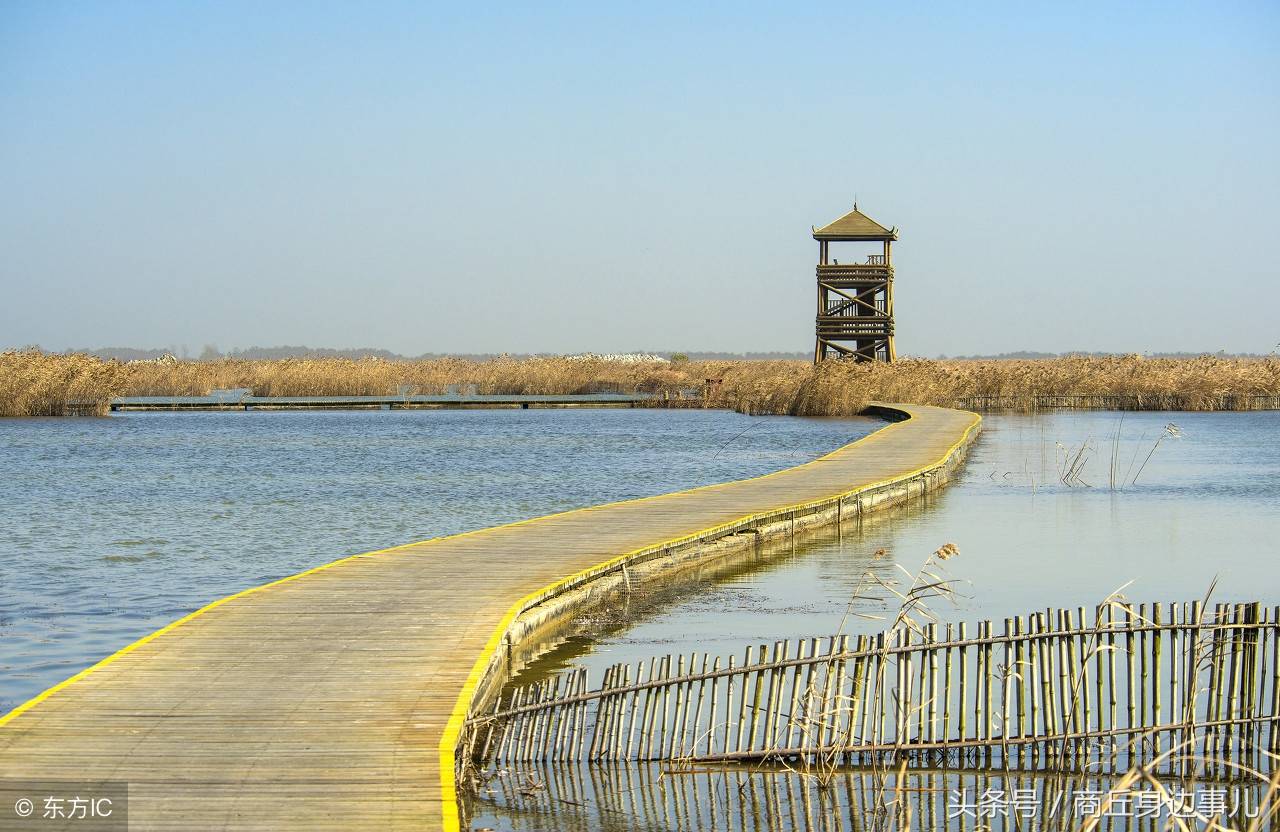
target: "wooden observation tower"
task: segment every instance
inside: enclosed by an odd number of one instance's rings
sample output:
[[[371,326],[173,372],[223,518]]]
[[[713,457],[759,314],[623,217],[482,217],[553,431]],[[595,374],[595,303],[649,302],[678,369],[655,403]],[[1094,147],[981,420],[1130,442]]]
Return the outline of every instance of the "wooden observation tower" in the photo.
[[[860,212],[855,202],[853,211],[823,227],[813,229],[813,238],[819,242],[819,261],[817,266],[818,302],[816,322],[815,363],[834,357],[865,361],[891,361],[895,360],[893,305],[893,270],[891,262],[891,243],[897,239],[897,228],[887,229]],[[830,243],[882,243],[882,252],[867,255],[864,263],[841,262],[830,257]]]

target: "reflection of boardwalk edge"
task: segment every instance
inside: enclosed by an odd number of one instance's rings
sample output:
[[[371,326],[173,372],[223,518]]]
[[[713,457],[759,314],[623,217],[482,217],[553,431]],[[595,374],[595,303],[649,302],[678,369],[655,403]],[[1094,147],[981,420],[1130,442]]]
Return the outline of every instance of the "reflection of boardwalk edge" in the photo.
[[[608,592],[609,584],[686,556],[737,533],[775,534],[897,501],[940,485],[977,433],[978,416],[936,407],[881,408],[907,418],[815,461],[763,477],[554,515],[355,556],[222,599],[153,633],[0,717],[0,778],[129,781],[133,828],[314,829],[389,828],[458,828],[454,765],[467,709],[490,693],[507,661],[505,645]]]

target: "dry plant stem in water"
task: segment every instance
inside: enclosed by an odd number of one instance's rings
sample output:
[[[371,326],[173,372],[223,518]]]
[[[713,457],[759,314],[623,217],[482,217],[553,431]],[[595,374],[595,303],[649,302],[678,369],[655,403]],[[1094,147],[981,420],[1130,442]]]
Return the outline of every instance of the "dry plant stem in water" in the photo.
[[[899,600],[897,609],[887,629],[881,655],[883,668],[894,644],[901,644],[913,634],[921,638],[929,626],[938,622],[932,606],[941,600],[955,604],[957,580],[946,575],[942,562],[960,554],[955,543],[946,543],[928,557],[914,575],[896,563],[906,582],[893,582],[869,572],[853,594],[837,632],[842,633],[850,613],[875,620],[881,617],[851,611],[859,601],[878,601],[883,599],[873,593],[881,589]],[[906,756],[895,753],[890,757],[898,762],[896,788],[889,795],[888,780],[891,772],[876,756],[872,763],[874,815],[869,820],[869,829],[890,829],[896,823],[901,828],[910,827],[910,803],[903,799],[898,790],[905,784]],[[830,788],[838,772],[841,755],[838,749],[853,744],[855,726],[851,720],[828,747],[817,741],[813,745],[820,749],[815,760],[801,769],[786,765],[789,771],[805,778],[812,778],[822,791]],[[844,705],[842,693],[836,700],[833,713],[820,713],[806,708],[801,714],[802,734],[820,737],[838,726],[839,709]],[[898,719],[907,719],[906,704],[898,701]],[[882,687],[878,682],[875,686],[875,696],[881,696]],[[802,695],[802,701],[815,701],[818,697]]]

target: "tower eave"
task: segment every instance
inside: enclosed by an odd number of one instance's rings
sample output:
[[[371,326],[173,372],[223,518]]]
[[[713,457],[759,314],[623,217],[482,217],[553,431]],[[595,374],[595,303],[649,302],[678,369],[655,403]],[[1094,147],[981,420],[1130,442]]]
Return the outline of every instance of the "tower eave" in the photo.
[[[825,242],[871,242],[898,241],[898,235],[896,229],[887,234],[848,235],[848,234],[813,232],[812,236],[814,240]]]

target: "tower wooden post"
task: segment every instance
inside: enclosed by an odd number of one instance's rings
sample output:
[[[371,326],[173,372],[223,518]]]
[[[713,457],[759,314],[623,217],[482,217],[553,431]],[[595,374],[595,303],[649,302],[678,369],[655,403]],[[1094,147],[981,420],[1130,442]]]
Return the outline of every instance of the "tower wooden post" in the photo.
[[[819,244],[819,261],[817,266],[818,302],[816,325],[815,363],[832,357],[849,358],[861,361],[893,361],[896,357],[894,342],[893,279],[891,243],[897,239],[897,227],[887,229],[860,212],[855,204],[853,211],[825,226],[813,230],[813,237]],[[868,255],[864,263],[841,263],[831,257],[830,245],[834,242],[878,242],[882,244],[882,253]]]

